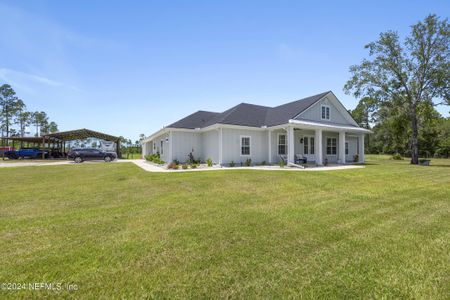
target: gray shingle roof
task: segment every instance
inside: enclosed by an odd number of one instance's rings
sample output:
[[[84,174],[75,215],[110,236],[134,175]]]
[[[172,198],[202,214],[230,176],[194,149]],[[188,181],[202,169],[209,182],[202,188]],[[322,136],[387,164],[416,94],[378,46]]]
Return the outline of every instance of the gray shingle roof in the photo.
[[[330,92],[325,92],[320,94],[309,97],[288,103],[275,107],[269,107],[245,103],[239,104],[221,113],[204,111],[199,111],[188,116],[166,127],[177,128],[186,128],[190,129],[201,128],[216,124],[228,124],[254,127],[271,126],[288,123],[288,121],[306,109]]]
[[[220,113],[205,111],[198,111],[182,119],[168,126],[168,127],[177,128],[185,128],[189,129],[202,128],[208,126],[210,120],[215,118],[218,115],[220,115]]]
[[[328,91],[323,93],[312,96],[295,101],[284,104],[270,109],[266,115],[265,126],[273,126],[288,123],[289,120],[293,118],[300,113],[305,110],[313,104],[330,92]]]

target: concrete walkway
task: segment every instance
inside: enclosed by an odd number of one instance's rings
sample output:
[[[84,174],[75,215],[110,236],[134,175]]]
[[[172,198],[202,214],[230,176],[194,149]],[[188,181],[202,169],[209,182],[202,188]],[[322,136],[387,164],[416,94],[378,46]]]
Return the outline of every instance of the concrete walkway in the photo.
[[[181,167],[177,170],[169,170],[162,166],[155,165],[142,159],[119,159],[111,163],[134,163],[135,165],[148,172],[188,172],[228,170],[251,170],[274,171],[323,171],[340,170],[364,168],[364,166],[358,165],[335,165],[323,167],[308,167],[304,169],[292,167],[287,167],[281,168],[276,165],[266,166],[238,167],[221,167],[216,165],[212,167],[202,167],[194,169],[189,169],[183,170]],[[67,160],[55,161],[18,161],[4,162],[0,160],[0,168],[7,167],[43,166],[72,165],[78,165],[72,161]],[[88,161],[82,163],[105,163],[101,161]]]
[[[364,168],[364,166],[358,165],[335,165],[323,167],[308,167],[304,169],[289,167],[280,168],[279,166],[263,166],[241,167],[222,167],[216,166],[203,168],[189,169],[183,170],[180,166],[180,169],[176,170],[169,170],[164,167],[158,166],[141,159],[134,160],[120,160],[117,162],[131,162],[146,171],[151,172],[188,172],[207,171],[230,170],[253,170],[276,171],[325,171],[338,170],[357,169]]]
[[[33,160],[27,161],[22,161],[4,162],[0,160],[0,168],[7,167],[15,167],[36,166],[42,166],[59,165],[76,164],[72,161],[65,160],[61,161],[31,161]]]

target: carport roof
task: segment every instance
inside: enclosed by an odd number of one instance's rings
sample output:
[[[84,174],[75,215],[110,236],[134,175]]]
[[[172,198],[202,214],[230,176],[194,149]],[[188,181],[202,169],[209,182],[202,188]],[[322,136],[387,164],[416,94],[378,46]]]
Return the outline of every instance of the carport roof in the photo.
[[[60,132],[48,134],[43,137],[48,138],[54,138],[63,141],[83,139],[90,138],[96,138],[104,140],[109,141],[117,142],[120,138],[118,137],[103,133],[83,128],[84,129],[82,129],[67,131]]]
[[[11,140],[28,142],[41,143],[44,139],[47,141],[66,141],[82,139],[91,138],[96,138],[108,141],[117,142],[120,138],[118,137],[99,132],[87,129],[79,129],[77,130],[66,131],[48,134],[40,137],[8,137],[7,139]]]

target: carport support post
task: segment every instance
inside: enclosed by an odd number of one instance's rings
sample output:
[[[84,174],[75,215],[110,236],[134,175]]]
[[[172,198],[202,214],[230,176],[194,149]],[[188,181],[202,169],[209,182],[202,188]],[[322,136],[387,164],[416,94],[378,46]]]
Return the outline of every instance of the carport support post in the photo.
[[[123,158],[121,157],[120,148],[120,140],[119,138],[116,142],[116,153],[118,158]]]
[[[45,137],[43,137],[42,140],[42,159],[45,159],[45,154],[44,150],[45,146]]]

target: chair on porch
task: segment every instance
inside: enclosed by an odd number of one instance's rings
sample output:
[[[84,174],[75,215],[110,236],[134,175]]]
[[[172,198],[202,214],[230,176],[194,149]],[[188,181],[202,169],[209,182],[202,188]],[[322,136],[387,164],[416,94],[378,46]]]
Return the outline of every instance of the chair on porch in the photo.
[[[307,163],[307,159],[306,157],[299,154],[295,154],[294,157],[294,163],[297,164],[305,164]]]

